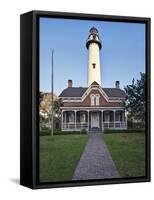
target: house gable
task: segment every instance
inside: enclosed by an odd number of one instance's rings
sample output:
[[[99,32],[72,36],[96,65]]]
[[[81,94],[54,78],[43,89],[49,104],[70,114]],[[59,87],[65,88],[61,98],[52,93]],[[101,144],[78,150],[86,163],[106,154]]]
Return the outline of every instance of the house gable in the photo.
[[[93,106],[92,103],[92,96],[96,97],[97,95],[99,98],[99,104],[94,106],[98,107],[102,107],[107,104],[107,101],[103,95],[100,91],[95,89],[91,89],[89,93],[82,102],[82,105],[85,106]]]
[[[95,86],[97,85],[91,85],[85,92],[82,96],[80,100],[72,99],[68,100],[68,99],[63,101],[64,103],[64,108],[65,106],[68,107],[74,107],[72,106],[77,107],[75,106],[80,107],[94,107],[92,106],[97,107],[113,107],[117,106],[115,107],[123,106],[123,101],[119,100],[109,100],[108,96],[105,93],[101,87],[100,89],[99,85]],[[92,95],[100,97],[99,98],[99,103],[96,105],[92,105],[92,98],[91,100]]]
[[[125,94],[122,90],[114,88],[105,88],[103,89],[97,82],[93,82],[88,88],[81,88],[83,87],[75,88],[70,88],[66,89],[62,92],[60,96],[61,96],[65,107],[108,107],[120,107],[124,105],[123,103],[125,98],[124,95]],[[96,102],[94,103],[93,101],[97,101],[97,104]]]

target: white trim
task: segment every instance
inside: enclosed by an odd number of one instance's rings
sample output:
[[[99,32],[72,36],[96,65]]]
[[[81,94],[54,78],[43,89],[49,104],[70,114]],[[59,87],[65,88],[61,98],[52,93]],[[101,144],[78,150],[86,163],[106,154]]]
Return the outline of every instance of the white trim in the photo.
[[[60,98],[64,99],[68,99],[66,98],[71,99],[69,98],[74,99],[81,99],[81,97],[60,97]]]
[[[116,111],[114,109],[114,129],[115,127],[115,123]]]
[[[110,97],[108,98],[113,100],[115,99],[124,100],[125,100],[125,97]]]
[[[122,110],[126,108],[124,107],[99,107],[93,106],[95,107],[90,106],[92,107],[60,107],[61,109],[66,111],[68,111],[64,109],[70,109],[71,111],[79,109],[83,109],[83,110],[87,109],[91,110],[92,109],[99,110],[100,109],[113,110],[111,109],[115,110],[113,109],[118,109]]]
[[[74,111],[75,117],[74,122],[75,120],[75,129],[76,127],[76,122],[77,124],[76,119],[77,118],[76,115],[77,111],[75,109]]]
[[[75,100],[69,99],[71,100],[63,100],[63,102],[82,102],[82,100]],[[109,102],[113,103],[117,102],[120,103],[123,101],[121,100],[109,100],[107,102],[111,103]]]
[[[71,100],[63,100],[63,102],[82,102],[82,100],[75,100],[69,99]],[[117,102],[120,103],[123,101],[121,100],[109,100],[107,102],[111,103],[109,102],[113,103]]]
[[[68,100],[72,99],[81,100],[81,99],[83,96],[79,97],[58,97],[65,100],[67,100],[68,98]],[[111,100],[117,99],[121,100],[119,99],[125,99],[125,97],[107,97]],[[103,88],[102,90],[104,91]],[[105,91],[104,93],[106,94]],[[83,93],[83,95],[84,95],[84,94]]]
[[[81,100],[63,100],[63,102],[81,102]]]

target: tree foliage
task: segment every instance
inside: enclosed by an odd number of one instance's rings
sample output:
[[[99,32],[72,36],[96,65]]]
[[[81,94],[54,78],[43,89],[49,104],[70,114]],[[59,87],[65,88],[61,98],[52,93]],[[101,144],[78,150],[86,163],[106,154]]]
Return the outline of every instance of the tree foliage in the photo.
[[[126,99],[126,109],[128,112],[130,117],[134,120],[139,121],[144,123],[145,119],[145,103],[146,105],[145,98],[145,73],[140,73],[140,79],[137,79],[136,82],[134,78],[132,81],[132,84],[125,87],[124,88],[125,91],[127,96]]]
[[[39,103],[41,103],[43,99],[43,92],[40,92],[39,95]]]
[[[53,108],[54,112],[58,115],[58,118],[61,114],[61,108],[63,105],[63,104],[61,99],[58,99],[54,101],[53,104]]]

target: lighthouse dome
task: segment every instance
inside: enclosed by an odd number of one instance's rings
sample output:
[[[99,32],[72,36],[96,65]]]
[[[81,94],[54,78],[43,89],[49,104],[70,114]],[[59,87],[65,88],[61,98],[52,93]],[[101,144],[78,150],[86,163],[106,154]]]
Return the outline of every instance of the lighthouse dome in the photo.
[[[101,49],[102,45],[101,41],[99,37],[98,30],[94,27],[92,27],[89,31],[89,35],[87,41],[86,42],[86,46],[88,50],[90,44],[93,43],[97,43],[98,44],[100,49]]]

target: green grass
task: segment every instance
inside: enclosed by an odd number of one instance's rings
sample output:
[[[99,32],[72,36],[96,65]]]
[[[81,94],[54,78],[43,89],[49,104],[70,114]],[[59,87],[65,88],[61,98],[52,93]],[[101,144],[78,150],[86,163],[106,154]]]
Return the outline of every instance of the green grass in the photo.
[[[52,139],[51,136],[40,136],[40,182],[47,182],[62,181],[66,181],[71,180],[75,169],[77,164],[84,149],[85,145],[87,141],[87,135],[55,135]]]
[[[104,134],[113,133],[113,134],[118,133],[145,133],[145,129],[144,128],[136,129],[119,129],[121,130],[117,129],[111,129],[105,128],[104,130]]]
[[[104,137],[106,143],[117,168],[119,172],[121,177],[134,177],[145,176],[145,133],[118,133],[114,134],[105,134]]]

